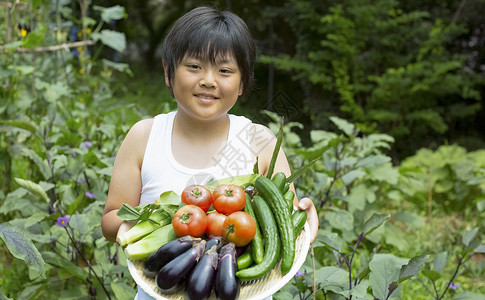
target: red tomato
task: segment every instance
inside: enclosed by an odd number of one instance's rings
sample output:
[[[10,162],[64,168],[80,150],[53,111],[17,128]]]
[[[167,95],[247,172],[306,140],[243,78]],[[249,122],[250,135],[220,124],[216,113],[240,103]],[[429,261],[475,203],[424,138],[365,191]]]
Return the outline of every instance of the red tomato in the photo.
[[[216,211],[212,211],[211,213],[207,214],[207,225],[206,232],[207,236],[223,236],[224,233],[223,228],[223,224],[227,217],[226,215],[219,213]]]
[[[224,222],[223,226],[224,234],[223,236],[227,241],[232,242],[237,246],[244,246],[250,243],[254,236],[256,232],[256,224],[253,218],[249,214],[242,211],[238,211],[229,215]]]
[[[184,236],[189,235],[193,237],[199,237],[203,235],[207,226],[207,217],[205,213],[202,209],[197,206],[193,205],[187,205],[182,207],[176,212],[172,221],[173,228],[177,236],[181,237]]]
[[[182,202],[188,205],[195,205],[199,207],[206,212],[208,211],[211,205],[212,198],[209,189],[202,185],[188,185],[183,191],[181,197]]]
[[[240,186],[233,184],[223,184],[216,187],[212,193],[212,203],[214,207],[217,212],[222,213],[228,215],[234,212],[242,210],[245,206],[246,198],[244,190]]]

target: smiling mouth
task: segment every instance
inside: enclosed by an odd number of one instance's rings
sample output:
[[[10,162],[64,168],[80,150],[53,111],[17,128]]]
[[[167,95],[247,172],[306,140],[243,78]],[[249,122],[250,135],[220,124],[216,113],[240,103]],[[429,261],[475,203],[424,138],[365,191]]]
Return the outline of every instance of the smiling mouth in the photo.
[[[197,93],[195,96],[200,99],[203,100],[207,101],[211,101],[219,99],[220,98],[218,98],[214,96],[204,95],[199,95],[201,94],[197,95]]]

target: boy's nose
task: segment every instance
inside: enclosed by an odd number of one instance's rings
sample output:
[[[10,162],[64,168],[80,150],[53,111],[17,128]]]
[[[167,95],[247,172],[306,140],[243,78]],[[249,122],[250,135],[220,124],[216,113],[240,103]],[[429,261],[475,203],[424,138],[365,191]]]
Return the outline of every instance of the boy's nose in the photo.
[[[214,73],[213,75],[213,71],[205,71],[200,81],[200,86],[205,87],[211,88],[216,87],[216,83]]]

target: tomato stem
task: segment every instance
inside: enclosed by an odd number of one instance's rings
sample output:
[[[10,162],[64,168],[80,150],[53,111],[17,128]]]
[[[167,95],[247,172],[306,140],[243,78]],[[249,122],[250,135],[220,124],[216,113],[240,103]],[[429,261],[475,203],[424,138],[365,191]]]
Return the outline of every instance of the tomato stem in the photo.
[[[186,224],[190,222],[191,217],[192,213],[184,213],[186,214],[182,214],[180,218],[181,222]]]
[[[198,189],[200,188],[195,188],[197,189],[192,190],[192,192],[191,192],[193,196],[197,197],[196,198],[202,195],[202,192]]]
[[[225,236],[228,237],[226,236],[235,232],[235,225],[233,224],[227,224],[229,225],[225,228],[223,228],[225,232]]]
[[[233,196],[233,190],[232,189],[228,189],[226,190],[225,191],[225,195],[228,196]]]

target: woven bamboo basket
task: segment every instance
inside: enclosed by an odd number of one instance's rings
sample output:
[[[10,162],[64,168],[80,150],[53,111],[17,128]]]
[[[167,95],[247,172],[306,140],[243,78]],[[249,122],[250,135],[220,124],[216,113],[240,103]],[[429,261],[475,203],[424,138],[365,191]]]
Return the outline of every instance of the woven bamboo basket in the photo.
[[[238,299],[252,300],[263,299],[275,293],[290,281],[303,264],[308,253],[310,242],[310,236],[308,224],[307,222],[295,242],[295,260],[292,267],[288,273],[284,275],[281,272],[280,267],[281,261],[267,274],[261,278],[256,280],[241,282],[240,294]],[[137,284],[142,289],[153,298],[161,300],[185,300],[184,289],[171,294],[161,293],[158,289],[154,280],[145,276],[142,269],[143,265],[143,261],[132,261],[128,260],[127,262],[130,273]],[[216,299],[214,291],[209,299]]]

